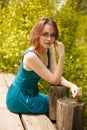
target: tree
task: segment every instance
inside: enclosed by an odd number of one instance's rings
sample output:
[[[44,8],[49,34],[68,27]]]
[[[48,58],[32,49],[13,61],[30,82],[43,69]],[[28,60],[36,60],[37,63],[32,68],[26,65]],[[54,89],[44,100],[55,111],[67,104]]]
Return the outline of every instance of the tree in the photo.
[[[16,69],[18,65],[19,67],[20,60],[24,50],[25,49],[30,45],[28,45],[29,41],[29,33],[32,27],[38,19],[44,16],[46,16],[50,17],[54,15],[55,18],[55,14],[52,12],[57,9],[55,3],[57,0],[54,1],[54,4],[52,0],[47,1],[47,0],[42,1],[38,0],[33,0],[35,1],[29,0],[9,0],[8,3],[8,5],[6,0],[1,2],[1,11],[0,27],[1,31],[0,29],[0,44],[1,48],[0,49],[0,61],[1,63],[0,67],[0,71],[11,71],[15,72],[15,67]],[[2,6],[3,5],[7,5],[8,6]]]
[[[82,11],[83,14],[87,14],[87,0],[78,0],[76,1],[74,0],[74,2],[77,2],[77,11]]]

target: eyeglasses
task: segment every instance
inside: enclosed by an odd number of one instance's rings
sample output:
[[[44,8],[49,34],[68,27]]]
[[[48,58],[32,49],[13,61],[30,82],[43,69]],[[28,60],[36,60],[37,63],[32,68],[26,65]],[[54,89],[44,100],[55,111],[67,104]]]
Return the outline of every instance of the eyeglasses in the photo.
[[[48,33],[43,33],[42,36],[46,39],[48,39],[50,36],[51,40],[55,40],[56,39],[56,35],[55,34],[51,34],[51,35]]]

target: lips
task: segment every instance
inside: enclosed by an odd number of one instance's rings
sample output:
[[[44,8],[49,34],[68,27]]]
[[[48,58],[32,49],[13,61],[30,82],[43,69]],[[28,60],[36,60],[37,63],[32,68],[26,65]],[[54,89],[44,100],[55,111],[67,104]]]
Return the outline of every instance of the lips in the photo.
[[[48,45],[52,43],[46,43],[44,44],[48,44]]]

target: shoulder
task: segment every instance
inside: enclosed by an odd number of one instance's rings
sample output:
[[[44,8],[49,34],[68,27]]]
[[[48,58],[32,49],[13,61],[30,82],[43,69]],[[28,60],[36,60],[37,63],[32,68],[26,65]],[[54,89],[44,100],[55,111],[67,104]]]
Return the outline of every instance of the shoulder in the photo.
[[[25,54],[24,58],[28,59],[32,59],[37,58],[37,56],[33,51],[30,51],[26,54]]]
[[[27,61],[31,62],[36,59],[38,59],[38,57],[33,50],[30,50],[25,54],[23,60],[24,58],[24,62],[29,62]]]

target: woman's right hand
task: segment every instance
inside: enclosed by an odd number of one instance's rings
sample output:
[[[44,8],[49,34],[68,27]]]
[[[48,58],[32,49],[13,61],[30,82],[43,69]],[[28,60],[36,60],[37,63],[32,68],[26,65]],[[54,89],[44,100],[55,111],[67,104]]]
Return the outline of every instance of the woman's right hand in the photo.
[[[63,43],[56,40],[54,44],[54,46],[56,49],[59,55],[60,56],[64,56],[65,53],[64,48],[64,44]]]
[[[71,90],[73,98],[77,98],[82,96],[82,92],[80,88],[79,88],[74,84],[71,85]]]

